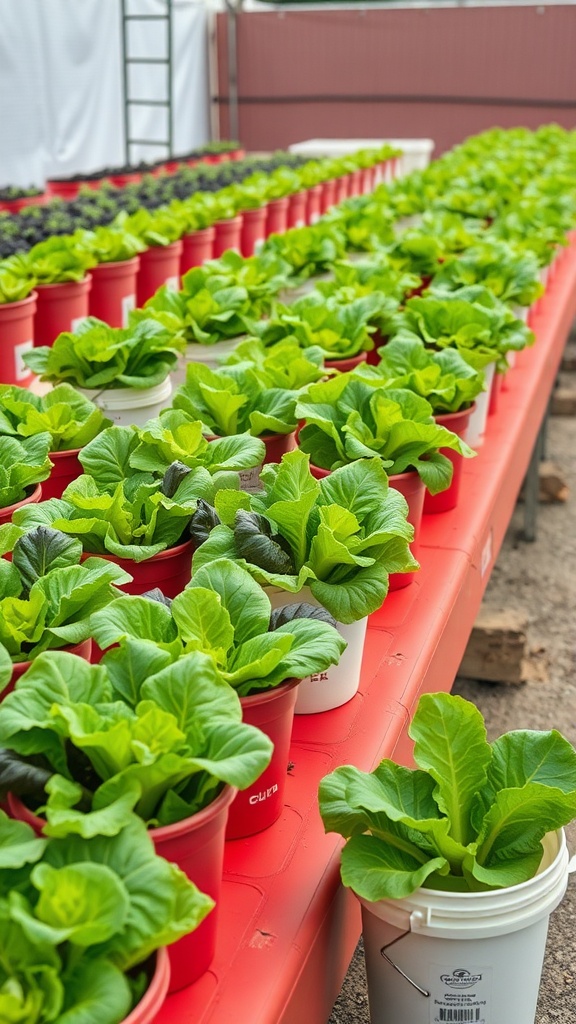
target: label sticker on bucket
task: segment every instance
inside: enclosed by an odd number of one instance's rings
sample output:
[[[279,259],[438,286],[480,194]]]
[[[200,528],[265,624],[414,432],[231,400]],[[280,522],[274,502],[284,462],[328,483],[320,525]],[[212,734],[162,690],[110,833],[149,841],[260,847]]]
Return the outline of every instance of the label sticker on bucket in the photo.
[[[262,490],[262,487],[260,481],[260,473],[263,465],[259,465],[250,469],[239,472],[240,484],[240,490],[250,493],[256,493]]]
[[[178,291],[179,287],[179,281],[177,275],[173,275],[166,278],[165,283],[166,288],[174,291]]]
[[[136,297],[134,293],[123,296],[121,300],[122,322],[122,327],[127,327],[130,312],[136,308]]]
[[[71,333],[75,333],[80,325],[84,323],[84,321],[88,319],[85,315],[71,319]]]
[[[15,345],[14,348],[14,365],[15,379],[18,381],[28,378],[32,372],[28,366],[23,362],[23,355],[33,349],[33,340],[28,340]]]
[[[488,967],[456,967],[430,964],[430,1024],[490,1024],[490,998],[492,969]]]

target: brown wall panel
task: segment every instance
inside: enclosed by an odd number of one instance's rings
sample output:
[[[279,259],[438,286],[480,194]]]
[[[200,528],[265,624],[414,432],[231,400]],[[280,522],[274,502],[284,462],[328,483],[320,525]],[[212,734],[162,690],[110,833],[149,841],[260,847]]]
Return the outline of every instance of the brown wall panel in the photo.
[[[530,127],[556,120],[568,127],[576,126],[576,6],[561,5],[552,7],[431,8],[406,10],[276,11],[238,15],[238,73],[240,138],[251,149],[271,149],[310,137],[429,136],[437,140],[437,153],[469,135],[497,124],[507,127],[522,123]],[[227,135],[227,54],[226,15],[218,16],[220,134]]]

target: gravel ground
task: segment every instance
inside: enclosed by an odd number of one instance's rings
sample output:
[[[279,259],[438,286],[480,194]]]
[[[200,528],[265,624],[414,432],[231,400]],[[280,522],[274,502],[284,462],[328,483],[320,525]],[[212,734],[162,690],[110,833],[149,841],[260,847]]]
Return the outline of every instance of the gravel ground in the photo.
[[[576,418],[551,418],[548,436],[547,457],[560,466],[571,490],[567,504],[540,505],[537,542],[528,545],[517,538],[523,522],[522,505],[518,505],[488,587],[487,598],[492,606],[519,609],[529,616],[529,644],[547,664],[549,681],[512,687],[458,678],[452,690],[474,702],[485,716],[490,740],[510,729],[524,728],[545,729],[557,728],[576,745],[576,645],[574,627],[574,611],[576,607],[576,536],[574,510],[576,499]],[[574,1024],[576,1016],[576,884],[572,879],[562,904],[552,915],[535,1024]],[[362,950],[360,943],[328,1024],[370,1024]],[[576,826],[576,822],[567,830],[570,849],[576,852]],[[395,1021],[390,1024],[413,1024],[409,1021]],[[525,1021],[513,1021],[509,1024],[532,1024]]]

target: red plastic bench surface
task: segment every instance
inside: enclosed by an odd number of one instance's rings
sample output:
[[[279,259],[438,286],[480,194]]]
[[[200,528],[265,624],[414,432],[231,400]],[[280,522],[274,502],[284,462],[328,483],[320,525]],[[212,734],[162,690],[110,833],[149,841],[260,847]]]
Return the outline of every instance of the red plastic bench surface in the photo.
[[[534,319],[537,345],[519,355],[515,367],[507,374],[497,413],[489,418],[486,439],[476,458],[466,462],[458,508],[447,513],[425,516],[419,555],[421,569],[409,587],[391,594],[369,623],[359,694],[345,706],[322,715],[296,716],[284,814],[275,826],[260,835],[227,843],[224,886],[219,913],[219,943],[213,967],[195,984],[168,998],[155,1024],[326,1024],[360,933],[360,913],[354,897],[339,884],[340,836],[324,834],[317,807],[317,790],[320,779],[338,765],[350,763],[368,771],[386,755],[409,764],[411,747],[406,730],[421,692],[450,691],[486,585],[508,525],[546,407],[576,308],[576,248],[574,244],[561,258]]]

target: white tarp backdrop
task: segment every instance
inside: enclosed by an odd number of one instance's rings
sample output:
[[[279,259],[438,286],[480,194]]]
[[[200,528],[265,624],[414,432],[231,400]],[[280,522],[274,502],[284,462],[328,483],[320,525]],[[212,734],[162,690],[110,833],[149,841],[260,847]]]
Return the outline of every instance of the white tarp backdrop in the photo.
[[[42,185],[46,177],[64,176],[125,163],[121,28],[121,0],[0,0],[0,185]],[[173,88],[174,154],[183,153],[209,140],[208,11],[202,0],[173,0]],[[166,52],[165,28],[163,22],[129,22],[129,56],[163,57]],[[166,95],[166,68],[161,65],[130,65],[129,90],[133,97],[163,99]],[[133,107],[131,117],[133,138],[167,138],[166,108]],[[130,0],[129,13],[156,14],[165,11],[165,0]],[[163,157],[165,149],[137,147],[130,153],[134,161]]]

